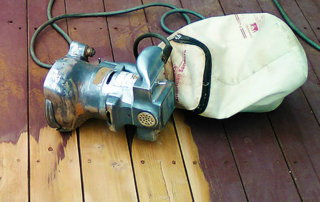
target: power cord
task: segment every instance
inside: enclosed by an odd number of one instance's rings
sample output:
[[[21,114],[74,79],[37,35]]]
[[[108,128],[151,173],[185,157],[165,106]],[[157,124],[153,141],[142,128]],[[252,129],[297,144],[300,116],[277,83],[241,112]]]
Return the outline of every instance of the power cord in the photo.
[[[65,14],[57,16],[52,18],[51,13],[52,7],[55,1],[56,0],[50,0],[47,10],[48,21],[43,24],[36,30],[31,39],[30,46],[30,53],[32,58],[36,64],[42,67],[50,69],[52,65],[41,62],[37,57],[34,50],[35,42],[37,37],[41,31],[49,25],[52,25],[55,30],[65,38],[66,41],[70,44],[72,40],[59,26],[55,24],[56,21],[67,18],[73,18],[96,17],[108,17],[131,12],[150,7],[160,6],[163,7],[167,7],[173,9],[179,9],[176,11],[182,14],[188,24],[192,23],[190,19],[185,13],[189,13],[198,16],[202,19],[206,18],[193,11],[185,9],[180,9],[170,4],[164,3],[153,3],[142,5],[135,7],[123,10],[108,12],[86,13],[79,13]],[[155,34],[148,36],[149,32],[141,38],[150,37],[156,37],[162,40],[168,45],[169,43],[165,37],[158,37],[161,35]],[[170,34],[174,32],[167,28],[164,22],[165,17],[161,22],[161,26],[164,30]],[[134,45],[134,49],[137,49],[138,44]],[[166,17],[173,13],[165,14]],[[135,50],[133,51],[137,53],[137,50]]]
[[[68,18],[73,18],[96,17],[108,17],[128,13],[136,11],[144,8],[160,6],[170,8],[173,9],[163,14],[161,18],[161,26],[163,30],[170,34],[171,34],[175,31],[170,30],[165,24],[165,18],[174,13],[178,13],[182,14],[185,19],[187,24],[191,23],[190,18],[185,14],[188,13],[196,16],[201,19],[205,19],[205,17],[198,13],[194,11],[186,9],[181,9],[174,6],[170,4],[164,3],[153,3],[142,5],[127,9],[123,10],[108,12],[86,13],[76,13],[60,15],[52,18],[51,12],[55,0],[50,0],[47,10],[47,14],[48,20],[37,29],[33,35],[31,39],[30,46],[30,53],[32,58],[36,64],[42,67],[50,69],[52,65],[41,62],[37,57],[34,50],[35,42],[37,37],[41,31],[49,25],[51,25],[60,35],[64,37],[66,41],[70,44],[72,40],[55,22],[61,19]],[[281,4],[277,0],[273,0],[273,1],[283,17],[286,22],[294,32],[313,47],[318,50],[320,50],[320,46],[315,42],[310,39],[297,28],[292,22],[286,14]],[[136,39],[133,48],[135,58],[138,56],[138,45],[141,40],[147,37],[154,37],[158,38],[163,41],[166,45],[164,53],[163,61],[166,62],[171,52],[172,48],[168,40],[164,37],[158,34],[154,33],[146,33]]]

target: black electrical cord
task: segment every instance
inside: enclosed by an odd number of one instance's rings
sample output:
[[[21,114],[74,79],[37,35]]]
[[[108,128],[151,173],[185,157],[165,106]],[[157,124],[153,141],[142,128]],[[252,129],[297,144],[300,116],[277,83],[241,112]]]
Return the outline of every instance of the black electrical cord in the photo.
[[[163,54],[162,58],[161,58],[164,63],[166,63],[170,55],[172,50],[172,46],[170,44],[169,40],[163,36],[159,34],[153,33],[147,33],[140,36],[136,39],[134,43],[133,48],[134,57],[137,58],[138,56],[138,46],[141,41],[145,38],[152,37],[158,38],[159,39],[165,43],[165,46],[163,50]]]
[[[172,47],[169,42],[168,39],[159,34],[153,33],[147,33],[138,37],[135,41],[133,46],[133,50],[135,58],[139,57],[138,56],[138,46],[139,44],[144,38],[153,37],[157,38],[161,40],[165,43],[165,48],[164,46],[162,60],[165,64],[166,63],[172,51]],[[190,10],[184,9],[175,9],[167,12],[161,17],[161,26],[165,32],[166,31],[168,33],[173,33],[174,31],[169,29],[165,24],[165,18],[174,13],[178,13],[182,14],[187,13],[194,15],[201,19],[201,20],[206,18],[200,14]],[[191,23],[187,20],[190,18],[188,18],[186,19],[188,24]]]
[[[51,10],[55,0],[50,0],[47,11],[48,21],[47,21],[38,28],[33,35],[31,39],[30,46],[30,53],[32,58],[36,64],[42,67],[50,69],[52,65],[41,62],[37,57],[34,50],[35,42],[37,37],[41,31],[49,25],[52,25],[66,40],[69,44],[70,44],[72,40],[71,39],[62,29],[55,24],[56,21],[67,18],[73,18],[96,17],[108,17],[131,12],[150,7],[158,6],[167,7],[173,9],[178,9],[178,8],[170,4],[162,3],[152,3],[139,6],[123,10],[108,12],[86,13],[76,13],[60,15],[52,18],[51,15]],[[192,13],[192,14],[197,16],[201,16],[201,15],[193,11],[188,10],[184,9],[179,9],[188,24],[192,23],[191,22],[189,18],[185,13]],[[163,22],[161,25],[164,29],[165,30],[170,34],[174,32],[173,31],[169,31],[169,32],[166,30],[169,30]],[[156,35],[152,35],[152,37],[156,37],[161,39],[162,40],[164,39],[161,37],[157,37]]]

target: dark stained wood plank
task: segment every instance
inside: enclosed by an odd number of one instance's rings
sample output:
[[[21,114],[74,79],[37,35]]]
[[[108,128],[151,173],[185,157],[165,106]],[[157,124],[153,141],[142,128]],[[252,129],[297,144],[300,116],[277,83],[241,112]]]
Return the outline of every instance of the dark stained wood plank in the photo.
[[[307,101],[303,99],[302,92],[299,90],[290,95],[279,108],[279,109],[269,114],[271,122],[281,144],[289,166],[300,193],[304,201],[317,201],[320,197],[320,184],[319,180],[320,162],[319,156],[320,150],[320,129],[308,105]]]
[[[218,0],[206,0],[200,3],[196,1],[182,0],[181,2],[183,6],[183,8],[192,10],[197,12],[208,18],[211,17],[221,16],[225,14],[224,13]]]
[[[135,12],[108,18],[108,23],[110,35],[112,49],[114,57],[114,61],[119,62],[128,62],[135,63],[135,59],[132,52],[133,48],[133,44],[135,39],[142,34],[149,32],[148,28],[148,24],[146,22],[144,13],[143,9]],[[106,11],[113,11],[125,9],[140,5],[141,5],[141,2],[136,0],[134,1],[129,1],[120,0],[116,1],[105,1],[105,7]],[[142,49],[150,45],[151,39],[144,39],[139,46],[141,50]]]
[[[98,64],[98,59],[112,61],[113,59],[113,54],[111,49],[110,42],[109,33],[106,18],[102,17],[93,17],[91,18],[78,18],[68,19],[68,31],[70,37],[74,40],[88,45],[94,48],[97,54],[94,57],[90,58],[90,62],[94,64]],[[74,1],[66,0],[66,9],[67,13],[77,13],[100,12],[105,12],[103,1],[99,0],[91,1]]]
[[[15,10],[17,3],[24,5],[25,1],[19,0],[20,1],[4,2],[0,2],[0,11],[2,16],[0,23],[2,30],[0,33],[1,40],[0,41],[0,48],[1,52],[0,57],[0,68],[1,66],[0,80],[2,84],[0,88],[1,96],[0,100],[1,114],[0,129],[1,127],[0,138],[0,142],[5,142],[15,144],[19,141],[20,135],[27,132],[27,79],[27,69],[26,65],[27,61],[27,43],[26,38],[27,34],[26,13],[26,7],[22,6]]]
[[[239,170],[249,201],[300,201],[300,198],[291,177],[290,172],[287,166],[271,127],[265,114],[239,114],[223,122],[224,123]]]
[[[257,1],[253,0],[245,1],[247,0],[239,0],[233,1],[223,0],[219,0],[220,3],[224,12],[226,15],[233,14],[248,13],[252,13],[257,12],[257,13],[261,12],[261,10]]]
[[[0,89],[0,153],[0,201],[28,201],[28,156],[27,99],[27,45],[26,3],[26,0],[17,0],[15,1],[4,1],[0,3],[0,13],[1,17],[0,22],[1,31],[0,34],[0,80],[1,84]],[[17,8],[17,4],[22,5]]]
[[[78,149],[76,133],[68,134],[61,134],[54,129],[50,128],[46,123],[44,107],[43,87],[42,87],[44,79],[48,70],[38,67],[29,56],[29,60],[28,64],[29,70],[29,124],[30,132],[29,136],[30,158],[30,201],[82,201],[82,197],[81,180],[79,162]],[[52,28],[48,27],[39,35],[36,45],[36,53],[41,61],[52,64],[55,60],[67,53],[68,48],[67,44],[62,37],[57,34]],[[46,11],[48,1],[37,0],[28,2],[29,41],[37,27],[47,20]],[[63,14],[65,10],[64,1],[57,1],[53,10],[53,15]],[[66,31],[65,21],[61,21],[63,26]]]
[[[320,22],[319,15],[318,15],[320,11],[320,2],[316,0],[296,0],[297,4],[298,2],[299,7],[303,13],[308,22],[312,28],[312,30],[317,37],[319,39],[314,41],[317,42],[319,45],[320,39]]]
[[[126,135],[124,129],[116,133],[109,131],[107,122],[102,120],[90,120],[79,128],[79,143],[81,155],[81,160],[84,197],[85,201],[116,201],[137,201],[136,190]],[[109,34],[106,18],[92,18],[72,19],[68,20],[69,33],[72,39],[89,45],[95,48],[96,52],[96,56],[90,59],[91,63],[97,64],[97,58],[112,61],[112,55],[110,43]],[[105,10],[103,1],[99,0],[92,1],[92,0],[75,1],[67,0],[66,5],[67,13],[92,12],[102,12]]]

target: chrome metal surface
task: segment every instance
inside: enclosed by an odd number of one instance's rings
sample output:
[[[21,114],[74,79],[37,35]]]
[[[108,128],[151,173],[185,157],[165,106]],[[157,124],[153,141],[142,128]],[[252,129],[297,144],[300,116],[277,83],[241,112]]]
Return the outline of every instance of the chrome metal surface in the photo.
[[[75,129],[87,120],[91,118],[105,119],[111,130],[116,131],[125,125],[134,125],[138,127],[137,132],[138,137],[148,140],[155,140],[159,132],[166,124],[174,109],[174,86],[173,82],[166,80],[164,76],[164,65],[161,59],[162,55],[162,49],[153,45],[143,50],[137,59],[137,64],[102,61],[97,65],[89,64],[87,54],[88,46],[77,42],[72,42],[68,54],[64,57],[58,60],[51,68],[44,82],[44,93],[46,101],[46,115],[49,126],[56,128],[60,131],[70,131]]]

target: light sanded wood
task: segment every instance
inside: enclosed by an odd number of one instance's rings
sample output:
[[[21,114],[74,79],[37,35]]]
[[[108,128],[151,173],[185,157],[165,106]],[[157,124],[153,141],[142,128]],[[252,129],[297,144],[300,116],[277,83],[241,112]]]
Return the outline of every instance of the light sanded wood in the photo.
[[[137,201],[137,198],[130,156],[126,137],[124,129],[116,133],[109,131],[108,127],[105,121],[99,120],[91,120],[81,127],[80,132],[80,143],[82,167],[84,192],[85,200],[88,201],[120,201],[126,202],[133,201]]]
[[[208,183],[200,166],[200,161],[197,146],[193,139],[191,130],[189,126],[184,123],[184,119],[183,114],[179,111],[174,111],[174,119],[177,132],[183,157],[188,175],[188,179],[189,179],[192,192],[195,201],[202,202],[210,201],[210,188]]]
[[[64,201],[68,202],[73,201],[82,201],[81,185],[78,152],[75,132],[70,135],[66,134],[62,135],[51,128],[45,127],[40,130],[40,134],[38,142],[30,135],[30,162],[31,166],[30,175],[30,197],[31,201],[50,201],[54,202],[59,201]]]
[[[28,171],[27,173],[28,166],[28,162],[27,133],[23,132],[20,137],[17,143],[13,144],[10,142],[6,143],[4,142],[0,143],[0,201],[8,202],[19,201],[28,201]]]
[[[170,120],[163,131],[159,135],[157,140],[153,142],[144,141],[139,139],[135,136],[132,145],[132,156],[139,198],[141,202],[148,201],[192,201],[189,185],[180,151],[180,150],[172,120]]]

